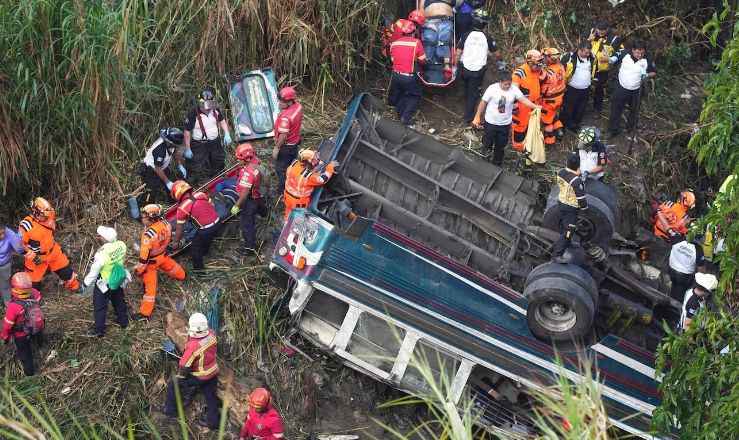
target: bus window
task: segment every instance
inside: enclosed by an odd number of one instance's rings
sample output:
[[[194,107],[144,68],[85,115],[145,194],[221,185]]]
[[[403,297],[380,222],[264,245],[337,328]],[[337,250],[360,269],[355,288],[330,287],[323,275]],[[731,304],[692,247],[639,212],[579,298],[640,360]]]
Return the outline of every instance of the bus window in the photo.
[[[391,325],[387,322],[368,313],[362,313],[357,323],[346,350],[350,354],[388,373],[392,370],[396,357],[405,334],[405,330]]]
[[[458,359],[434,347],[423,340],[419,340],[416,344],[410,361],[401,382],[401,386],[407,389],[416,390],[422,393],[431,393],[432,390],[421,371],[426,370],[444,393],[448,393],[453,379],[460,364]]]

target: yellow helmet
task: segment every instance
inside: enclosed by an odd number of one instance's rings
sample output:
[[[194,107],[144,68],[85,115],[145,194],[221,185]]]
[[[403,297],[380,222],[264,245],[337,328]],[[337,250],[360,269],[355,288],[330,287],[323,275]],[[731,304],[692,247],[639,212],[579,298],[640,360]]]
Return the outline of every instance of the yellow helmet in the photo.
[[[157,218],[161,216],[162,212],[162,206],[158,204],[148,204],[142,208],[142,213],[148,217],[153,218]]]
[[[543,60],[543,56],[541,52],[540,51],[535,49],[530,49],[532,50],[527,51],[525,57],[526,61],[528,62],[532,62],[537,63],[542,61]]]
[[[31,209],[33,217],[48,217],[56,212],[55,211],[51,204],[45,199],[41,197],[36,197],[31,204]]]
[[[547,48],[543,49],[543,55],[548,56],[557,56],[561,55],[561,52],[556,48]]]

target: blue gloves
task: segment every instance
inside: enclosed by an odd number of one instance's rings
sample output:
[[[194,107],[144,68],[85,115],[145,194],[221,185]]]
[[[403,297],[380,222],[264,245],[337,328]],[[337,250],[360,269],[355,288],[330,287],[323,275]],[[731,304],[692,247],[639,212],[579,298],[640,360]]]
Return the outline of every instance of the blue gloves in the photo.
[[[225,132],[224,137],[224,143],[225,145],[229,145],[232,143],[232,139],[229,132]]]
[[[177,167],[184,179],[188,178],[187,177],[187,171],[183,164],[178,164],[178,166]]]
[[[191,148],[185,148],[183,155],[185,159],[191,159],[193,158],[193,154]]]
[[[171,181],[167,181],[165,185],[168,191],[172,191],[171,190],[173,186],[173,183]]]

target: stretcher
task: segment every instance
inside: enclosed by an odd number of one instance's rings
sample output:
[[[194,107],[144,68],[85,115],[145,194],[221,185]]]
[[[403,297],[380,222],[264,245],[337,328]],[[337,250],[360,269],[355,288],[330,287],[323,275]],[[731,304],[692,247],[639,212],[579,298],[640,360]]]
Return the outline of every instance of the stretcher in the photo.
[[[424,85],[432,87],[446,87],[452,84],[458,75],[458,67],[455,53],[456,49],[455,11],[454,7],[450,16],[427,17],[420,31],[420,36],[427,59],[421,70],[418,74],[419,78]],[[445,78],[444,71],[444,58],[450,58],[451,76]],[[424,10],[424,0],[417,0],[417,9]]]

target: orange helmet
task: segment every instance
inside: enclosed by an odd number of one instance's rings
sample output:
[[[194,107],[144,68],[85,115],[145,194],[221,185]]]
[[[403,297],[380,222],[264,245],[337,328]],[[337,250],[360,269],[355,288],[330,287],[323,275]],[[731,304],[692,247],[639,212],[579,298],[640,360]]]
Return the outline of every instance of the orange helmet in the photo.
[[[253,160],[256,154],[252,144],[248,143],[243,143],[238,145],[235,151],[235,157],[239,160],[245,162],[249,162]]]
[[[557,56],[561,55],[561,52],[556,48],[547,48],[543,49],[543,55],[548,56]]]
[[[416,26],[414,22],[409,20],[404,19],[400,19],[396,21],[395,26],[402,34],[407,35],[412,34],[416,31]]]
[[[411,11],[408,16],[408,20],[414,23],[419,26],[423,26],[425,22],[425,16],[423,11],[419,9],[418,9]]]
[[[293,87],[287,86],[288,87],[283,87],[279,92],[279,99],[283,101],[292,101],[297,99],[297,95],[295,90]]]
[[[529,62],[539,63],[543,60],[543,56],[541,52],[540,51],[535,49],[530,49],[532,50],[527,51],[525,57],[526,61]]]
[[[692,191],[688,190],[686,190],[680,193],[680,203],[689,209],[693,209],[695,207],[696,199],[695,195]]]
[[[173,183],[171,190],[171,197],[177,201],[180,201],[183,195],[193,188],[186,181],[182,180],[178,180]]]
[[[41,197],[36,197],[31,204],[31,211],[33,216],[37,218],[47,218],[53,216],[55,213],[54,209],[50,203],[45,199]]]
[[[27,272],[16,272],[11,278],[10,282],[11,288],[11,292],[14,297],[21,298],[27,298],[30,294],[32,286],[32,282]]]
[[[157,218],[161,216],[162,212],[162,206],[158,204],[148,204],[142,208],[142,213],[146,216],[152,218]],[[173,184],[173,188],[174,190],[174,186]]]
[[[253,390],[249,397],[249,404],[255,411],[260,412],[266,409],[270,402],[271,398],[269,391],[264,388],[259,387]]]
[[[319,161],[319,156],[317,152],[313,150],[308,149],[304,149],[299,151],[298,157],[300,161],[309,162],[313,166],[317,165]]]

